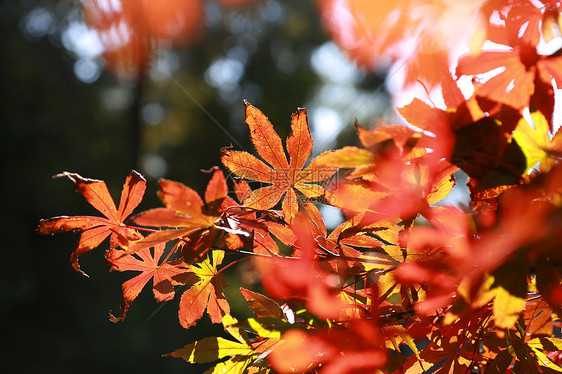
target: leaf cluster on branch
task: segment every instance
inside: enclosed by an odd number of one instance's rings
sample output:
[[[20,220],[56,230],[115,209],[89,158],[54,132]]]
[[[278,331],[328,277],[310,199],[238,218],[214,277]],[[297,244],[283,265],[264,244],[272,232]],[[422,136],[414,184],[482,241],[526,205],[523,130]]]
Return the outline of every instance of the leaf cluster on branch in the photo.
[[[221,161],[231,177],[228,182],[220,168],[215,167],[203,196],[179,182],[160,179],[158,195],[164,206],[130,216],[143,198],[146,181],[134,170],[126,179],[117,209],[104,182],[66,172],[57,176],[71,179],[80,194],[105,217],[63,216],[40,221],[39,233],[80,232],[78,244],[71,256],[72,265],[79,271],[78,258],[110,237],[105,256],[112,270],[140,272],[122,285],[123,296],[120,316],[109,315],[112,321],[120,321],[146,284],[152,280],[154,297],[159,301],[171,300],[181,289],[178,317],[183,328],[193,327],[206,311],[213,323],[220,323],[232,338],[208,337],[167,354],[194,363],[218,363],[208,373],[320,372],[325,373],[422,373],[430,369],[437,373],[562,373],[562,343],[559,317],[562,312],[562,176],[560,131],[553,121],[554,87],[562,84],[562,56],[537,54],[537,46],[548,37],[544,26],[558,20],[559,2],[543,0],[541,8],[530,2],[490,1],[483,11],[491,19],[486,39],[510,48],[502,51],[485,51],[460,58],[455,75],[442,74],[439,82],[446,108],[440,109],[416,99],[398,111],[411,126],[383,125],[371,130],[356,126],[360,144],[322,153],[309,161],[313,145],[305,109],[300,109],[291,117],[291,133],[284,143],[261,110],[246,102],[246,122],[258,156],[228,148],[221,150]],[[239,289],[255,316],[240,322],[232,315],[222,271],[245,260],[259,275],[265,294]],[[468,175],[471,206],[465,210],[441,202],[455,186],[454,173],[461,170]],[[483,83],[473,80],[474,93],[466,99],[457,84],[461,76],[485,73],[500,66],[505,70]],[[340,209],[346,221],[329,232],[318,208],[321,203]]]

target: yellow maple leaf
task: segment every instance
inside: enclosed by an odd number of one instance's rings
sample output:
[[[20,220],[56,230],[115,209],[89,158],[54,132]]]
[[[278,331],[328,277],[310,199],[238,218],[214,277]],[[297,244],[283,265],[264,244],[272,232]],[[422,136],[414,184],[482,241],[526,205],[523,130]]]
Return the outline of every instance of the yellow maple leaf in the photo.
[[[516,128],[513,136],[516,141],[522,150],[527,160],[526,173],[539,162],[539,171],[544,172],[549,170],[557,159],[562,155],[562,133],[559,129],[552,138],[549,135],[549,126],[547,121],[543,114],[537,111],[532,113],[531,116],[534,127],[524,118],[520,120]]]

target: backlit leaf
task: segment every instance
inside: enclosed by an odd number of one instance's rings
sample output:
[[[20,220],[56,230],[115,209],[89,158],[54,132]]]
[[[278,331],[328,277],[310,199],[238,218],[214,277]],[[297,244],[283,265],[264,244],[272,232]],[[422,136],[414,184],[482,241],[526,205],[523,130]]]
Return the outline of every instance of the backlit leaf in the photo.
[[[374,160],[374,156],[370,151],[355,147],[348,146],[334,151],[327,151],[321,154],[314,159],[315,164],[328,167],[351,168],[366,166],[370,166]]]
[[[530,115],[534,125],[534,129],[525,118],[521,118],[516,128],[513,136],[521,148],[527,159],[526,172],[540,162],[540,171],[548,171],[561,154],[562,148],[562,134],[556,134],[551,141],[549,134],[549,125],[542,112],[535,112]]]
[[[268,297],[258,293],[242,288],[240,288],[240,291],[246,300],[251,310],[255,313],[257,317],[271,317],[280,319],[284,319],[284,314],[281,308],[278,303]]]
[[[158,195],[167,208],[152,209],[141,213],[133,217],[133,222],[140,225],[160,228],[162,230],[153,232],[132,245],[129,252],[131,253],[176,239],[181,239],[185,241],[182,245],[182,254],[186,262],[196,262],[202,259],[210,249],[215,237],[228,228],[217,224],[224,209],[223,205],[233,204],[235,202],[226,200],[228,191],[223,172],[216,169],[207,186],[204,203],[197,192],[181,183],[163,179],[159,181],[160,190]]]
[[[263,317],[259,318],[250,318],[242,322],[238,322],[235,326],[247,332],[252,333],[260,337],[264,338],[268,338],[279,339],[284,332],[294,327],[294,326],[285,321],[275,317]]]
[[[155,299],[160,302],[173,299],[174,295],[174,285],[180,284],[190,284],[195,282],[197,278],[191,271],[187,264],[181,262],[167,263],[169,262],[159,263],[164,253],[165,246],[161,244],[154,247],[154,255],[148,248],[138,252],[134,255],[128,255],[115,258],[108,257],[108,261],[112,264],[111,270],[124,271],[140,271],[140,274],[122,284],[122,292],[121,315],[117,319],[113,315],[109,315],[112,322],[116,322],[124,318],[129,307],[139,294],[146,284],[152,279],[153,281],[153,291]]]
[[[306,109],[299,109],[297,113],[293,115],[291,125],[292,131],[287,141],[287,148],[290,164],[287,160],[280,138],[267,118],[261,111],[246,102],[246,122],[250,130],[251,139],[258,153],[269,165],[266,164],[248,153],[223,149],[221,153],[221,159],[224,165],[238,177],[271,184],[254,190],[242,203],[247,207],[262,210],[272,209],[281,199],[285,221],[290,223],[298,212],[299,200],[298,191],[302,192],[306,197],[317,197],[323,195],[324,191],[322,187],[313,183],[322,181],[333,175],[336,169],[316,166],[313,162],[306,169],[304,165],[312,150],[312,140],[309,133],[306,113]]]
[[[135,241],[142,237],[136,230],[126,227],[124,223],[127,217],[138,205],[141,201],[146,188],[146,180],[134,170],[127,178],[124,184],[121,195],[119,209],[116,207],[104,181],[84,178],[78,174],[65,172],[54,177],[67,177],[76,184],[78,192],[84,196],[89,203],[106,217],[77,216],[73,217],[62,216],[41,220],[38,231],[42,234],[50,234],[67,231],[75,231],[82,232],[80,239],[71,257],[71,264],[80,274],[87,275],[79,268],[78,257],[100,245],[110,235],[110,244],[112,248],[119,246],[127,250],[130,241]]]
[[[196,324],[206,309],[210,318],[213,323],[220,323],[225,315],[230,314],[230,307],[222,291],[226,285],[223,275],[218,273],[217,266],[221,264],[224,257],[224,252],[220,251],[212,251],[206,260],[196,265],[192,265],[191,269],[200,280],[187,290],[183,294],[180,301],[179,312],[178,316],[181,324],[186,329]]]
[[[207,363],[216,361],[226,357],[230,357],[238,355],[247,355],[253,353],[252,349],[245,344],[219,337],[208,337],[193,343],[188,344],[182,348],[165,355],[165,356],[181,358],[190,363]]]
[[[494,301],[494,316],[497,326],[501,328],[512,328],[525,306],[526,301],[525,299],[514,295],[502,287],[498,287],[496,290],[496,297]]]

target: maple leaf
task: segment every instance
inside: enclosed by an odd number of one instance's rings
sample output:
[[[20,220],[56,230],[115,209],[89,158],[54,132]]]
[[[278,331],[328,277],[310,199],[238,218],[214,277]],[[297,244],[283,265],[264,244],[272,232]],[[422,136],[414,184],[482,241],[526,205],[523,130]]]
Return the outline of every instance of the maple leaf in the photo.
[[[214,362],[229,357],[229,359],[221,362],[205,373],[253,373],[252,369],[257,370],[261,373],[266,373],[270,371],[265,366],[265,358],[270,351],[279,343],[279,339],[266,339],[252,342],[247,333],[241,329],[237,327],[237,320],[229,315],[225,315],[222,320],[224,328],[236,341],[231,340],[220,337],[209,337],[186,345],[182,348],[170,353],[163,355],[166,357],[174,357],[181,358],[190,363],[207,363]],[[258,370],[263,368],[265,371]]]
[[[240,287],[240,291],[246,300],[251,310],[259,317],[271,317],[279,319],[284,319],[284,314],[282,308],[273,300],[266,296]]]
[[[526,252],[528,246],[537,246],[535,256],[542,252],[551,251],[556,254],[556,249],[548,244],[552,242],[553,238],[548,236],[548,231],[559,232],[558,224],[549,225],[555,221],[549,217],[551,213],[549,205],[542,202],[537,197],[543,194],[530,188],[515,187],[502,194],[498,210],[501,214],[497,216],[498,224],[485,231],[481,232],[473,245],[473,255],[470,262],[458,263],[467,276],[473,277],[478,276],[484,272],[490,272],[516,257],[519,251]],[[538,187],[542,192],[544,187],[549,185],[549,182],[544,182],[544,186]],[[548,175],[559,180],[560,174]],[[523,266],[520,258],[517,262],[519,266]],[[523,299],[523,292],[519,291],[519,297]],[[562,169],[552,169],[552,173]],[[509,274],[510,270],[506,268],[505,272]]]
[[[387,361],[387,354],[382,345],[383,340],[380,331],[373,321],[361,320],[354,320],[346,326],[335,325],[329,329],[303,331],[299,329],[290,329],[282,335],[280,344],[269,356],[270,365],[279,373],[308,372],[318,366],[323,364],[322,373],[332,374],[358,372],[373,373],[378,368],[383,368]]]
[[[269,357],[270,363],[276,371],[281,373],[300,372],[305,372],[309,369],[318,365],[323,361],[322,358],[327,355],[332,356],[337,353],[337,349],[320,338],[307,334],[303,331],[298,329],[293,329],[285,333],[282,337],[282,343],[278,349],[273,352]]]
[[[401,115],[410,123],[422,129],[434,133],[435,137],[423,136],[418,142],[418,146],[424,146],[433,149],[434,159],[443,157],[459,167],[469,175],[472,182],[470,186],[473,194],[489,188],[505,185],[512,185],[520,182],[524,167],[524,156],[518,144],[512,140],[510,135],[521,116],[518,112],[507,106],[488,100],[481,99],[477,102],[475,97],[463,102],[457,108],[449,108],[448,112],[437,108],[432,108],[418,99],[414,99],[412,103],[398,110]],[[433,166],[438,166],[439,162],[434,162]],[[488,116],[483,113],[484,109]]]
[[[181,244],[183,257],[186,262],[196,262],[201,260],[210,249],[217,235],[222,231],[229,231],[228,225],[224,225],[221,217],[226,207],[235,204],[233,200],[227,197],[228,188],[222,171],[216,170],[207,186],[205,194],[205,204],[197,192],[181,183],[163,179],[159,181],[160,190],[158,195],[166,207],[152,209],[141,213],[132,218],[133,222],[145,226],[164,228],[169,227],[150,234],[135,243],[130,249],[131,253],[162,243],[181,238],[187,242]],[[241,230],[231,230],[241,235]]]
[[[434,207],[427,211],[426,217],[431,225],[423,226],[416,226],[401,233],[399,241],[401,246],[387,246],[383,247],[392,258],[400,263],[392,274],[385,274],[383,278],[391,277],[396,281],[401,283],[401,290],[406,289],[408,285],[421,284],[425,294],[415,302],[414,308],[418,314],[426,315],[434,313],[437,309],[450,304],[454,297],[458,285],[463,274],[456,271],[456,264],[460,262],[467,262],[470,258],[469,229],[466,215],[454,207]]]
[[[559,2],[548,0],[539,0],[535,2],[503,0],[489,1],[488,4],[481,8],[481,12],[489,22],[487,28],[485,37],[479,38],[481,43],[487,39],[497,44],[514,45],[523,42],[534,47],[538,45],[542,37],[545,42],[548,42],[561,34],[557,24],[559,15]],[[498,24],[498,17],[500,21]]]
[[[427,136],[402,126],[382,126],[370,131],[357,127],[359,138],[366,149],[355,147],[347,147],[334,151],[327,151],[318,156],[313,163],[328,167],[355,168],[346,178],[352,182],[338,184],[338,188],[326,192],[326,200],[340,208],[360,213],[368,212],[367,221],[373,222],[379,219],[387,219],[398,216],[407,219],[421,212],[428,204],[433,204],[444,198],[455,184],[452,174],[457,169],[443,160],[442,151],[429,153],[419,145]],[[433,116],[425,119],[425,121],[434,123],[435,111],[429,111]]]
[[[462,344],[459,340],[452,343],[443,342],[442,346],[432,343],[420,352],[420,357],[419,361],[415,356],[410,356],[406,363],[402,368],[405,374],[413,374],[426,373],[428,369],[432,369],[431,372],[440,373],[463,373],[467,371],[472,360],[473,356],[480,357],[473,354],[474,350],[473,345],[468,343]]]
[[[392,125],[384,125],[372,130],[366,130],[355,123],[356,130],[360,141],[365,149],[353,146],[347,146],[337,150],[332,150],[324,152],[316,157],[312,163],[326,167],[328,166],[340,168],[354,168],[353,172],[348,175],[346,179],[351,179],[359,177],[367,181],[385,182],[379,178],[376,177],[377,163],[388,157],[396,157],[408,155],[416,145],[422,134],[404,126]]]
[[[84,178],[78,174],[66,172],[56,175],[55,178],[66,177],[76,184],[78,192],[84,196],[89,203],[107,218],[88,216],[62,216],[41,220],[38,230],[40,234],[50,234],[68,231],[75,231],[82,232],[78,243],[71,257],[71,264],[80,274],[87,275],[80,268],[78,262],[79,256],[97,247],[110,235],[110,246],[113,248],[120,247],[126,250],[132,241],[138,240],[143,237],[138,231],[125,225],[124,221],[141,202],[146,188],[146,181],[138,172],[132,171],[125,181],[121,194],[119,206],[117,210],[104,181]]]
[[[472,243],[472,260],[459,264],[459,270],[468,279],[478,279],[485,273],[492,273],[494,277],[494,288],[490,291],[496,295],[493,306],[495,324],[502,328],[511,328],[518,320],[525,307],[528,288],[527,275],[533,267],[537,275],[537,287],[548,302],[554,285],[559,285],[558,272],[551,266],[549,257],[559,252],[551,243],[558,242],[553,233],[560,230],[555,216],[559,216],[541,199],[550,184],[547,180],[553,176],[557,181],[555,185],[559,186],[560,176],[558,167],[556,165],[541,183],[535,184],[540,178],[536,178],[530,186],[512,188],[503,194],[498,210],[498,224],[480,233],[478,238]],[[534,190],[534,185],[539,189]]]
[[[484,83],[476,88],[476,95],[510,106],[519,111],[534,104],[548,119],[552,130],[552,119],[554,103],[552,80],[554,79],[558,87],[562,84],[562,76],[559,72],[562,65],[562,57],[557,54],[549,55],[538,54],[536,47],[521,41],[508,51],[487,51],[474,55],[467,55],[459,59],[457,67],[457,75],[478,75],[503,67],[503,71],[489,79]]]
[[[181,261],[165,262],[159,264],[164,253],[165,245],[161,244],[154,246],[153,255],[148,247],[132,255],[120,256],[112,256],[115,251],[110,251],[107,257],[112,266],[110,271],[140,271],[140,274],[122,284],[122,292],[121,315],[117,318],[110,314],[110,319],[113,323],[124,319],[124,318],[129,307],[149,281],[153,279],[153,293],[156,300],[160,302],[173,299],[175,293],[174,286],[180,284],[192,284],[198,279],[191,271],[189,266]]]
[[[268,294],[274,297],[282,299],[301,299],[306,300],[306,304],[309,311],[323,319],[339,319],[342,311],[350,306],[340,300],[339,295],[342,287],[331,280],[331,274],[316,266],[319,249],[314,239],[310,225],[303,213],[299,213],[295,218],[291,227],[296,236],[296,241],[292,248],[296,257],[287,258],[278,256],[270,258],[256,258],[255,263],[261,274],[261,281]]]
[[[299,109],[297,113],[292,115],[291,128],[292,132],[286,141],[290,161],[287,160],[281,139],[266,116],[259,110],[246,101],[246,123],[249,128],[252,141],[258,153],[267,164],[250,154],[242,151],[222,150],[221,161],[231,172],[240,177],[250,180],[272,184],[252,191],[249,196],[242,203],[247,207],[262,210],[272,209],[285,195],[282,206],[286,221],[291,223],[298,210],[298,191],[308,198],[315,198],[324,195],[324,189],[319,185],[313,183],[323,181],[335,173],[334,168],[319,167],[312,164],[305,168],[305,164],[312,150],[313,143],[309,130],[306,109]]]
[[[548,123],[544,116],[541,112],[533,112],[531,116],[534,127],[534,129],[524,117],[520,120],[516,128],[513,136],[519,145],[527,160],[526,172],[540,162],[539,170],[546,173],[562,155],[562,133],[559,129],[551,140],[548,133],[549,129]]]
[[[341,183],[338,188],[327,193],[327,199],[336,206],[345,209],[364,214],[363,225],[369,225],[384,220],[391,220],[399,218],[407,222],[425,211],[428,207],[444,198],[451,190],[455,183],[453,175],[457,168],[444,160],[435,165],[432,158],[413,158],[405,157],[381,159],[370,173],[361,179]],[[363,178],[373,179],[373,182],[366,182]],[[439,164],[441,170],[436,169]]]
[[[253,353],[250,347],[246,344],[219,337],[208,337],[201,340],[188,344],[182,348],[164,356],[183,358],[186,361],[192,363],[206,363],[220,360],[226,357],[230,357],[240,355],[247,355]]]
[[[483,118],[470,125],[463,127],[455,132],[456,139],[451,161],[465,171],[475,181],[470,192],[475,192],[503,185],[519,184],[525,169],[526,159],[518,143],[507,136],[505,125],[499,126],[497,120],[493,118]]]
[[[271,211],[261,211],[258,218],[258,212],[244,207],[230,209],[230,213],[238,213],[229,215],[227,219],[231,226],[243,231],[252,233],[247,237],[228,233],[225,239],[228,248],[234,250],[242,248],[252,248],[255,253],[266,255],[279,254],[279,247],[273,236],[280,240],[282,244],[289,246],[294,243],[295,237],[291,229],[287,226],[279,222],[281,217],[275,212]],[[237,194],[243,196],[238,200],[244,200],[251,192],[246,181],[235,179],[235,190]],[[266,220],[267,216],[273,220]],[[240,186],[244,186],[242,192]]]
[[[529,337],[550,336],[553,334],[553,312],[546,301],[540,298],[532,298],[527,300],[523,317],[524,317],[524,322],[527,327],[527,333]]]
[[[353,248],[355,246],[365,248],[371,248],[378,247],[383,244],[377,239],[367,235],[368,229],[361,233],[362,229],[355,226],[361,221],[355,217],[352,219],[344,222],[339,225],[328,234],[322,217],[318,209],[312,204],[308,202],[305,206],[305,211],[312,224],[310,227],[313,233],[315,240],[322,249],[321,255],[327,255],[326,251],[330,253],[335,254],[334,258],[336,261],[339,256],[358,257],[362,254]],[[350,267],[355,264],[349,263]]]
[[[476,55],[469,55],[465,56],[459,60],[457,68],[457,74],[462,75],[467,75],[480,74],[504,66],[505,71],[488,80],[488,81],[478,88],[478,95],[509,105],[517,109],[522,109],[529,106],[529,99],[534,90],[534,85],[535,71],[528,71],[522,60],[521,54],[527,53],[527,51],[522,51],[518,48],[510,51],[486,51]]]
[[[213,323],[221,323],[223,316],[230,314],[230,306],[221,290],[226,286],[223,275],[218,273],[217,266],[222,263],[224,256],[224,252],[215,250],[203,261],[196,265],[192,265],[191,268],[194,273],[200,279],[192,287],[183,293],[181,297],[178,316],[181,324],[186,329],[196,324],[206,309],[210,318]]]

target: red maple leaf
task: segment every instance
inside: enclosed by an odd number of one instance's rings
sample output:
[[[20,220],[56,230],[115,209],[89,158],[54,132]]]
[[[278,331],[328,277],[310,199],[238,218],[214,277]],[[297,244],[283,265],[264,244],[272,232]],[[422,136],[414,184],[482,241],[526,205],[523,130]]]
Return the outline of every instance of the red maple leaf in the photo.
[[[272,209],[285,195],[282,206],[286,221],[291,222],[298,211],[298,191],[310,199],[324,195],[324,189],[319,185],[313,183],[322,181],[334,174],[335,169],[316,166],[312,164],[305,168],[305,164],[312,150],[313,144],[308,127],[306,109],[299,109],[297,113],[292,115],[291,128],[292,132],[287,139],[286,144],[290,160],[288,163],[281,139],[266,116],[259,110],[246,101],[246,123],[249,128],[252,141],[258,153],[271,167],[247,152],[227,150],[222,151],[222,162],[231,172],[240,177],[264,183],[272,184],[252,191],[243,203],[247,207],[262,210]]]
[[[339,373],[373,373],[386,364],[388,359],[387,354],[381,342],[383,342],[381,331],[373,320],[355,320],[345,326],[335,324],[328,329],[313,329],[305,331],[300,329],[291,329],[284,333],[281,338],[282,342],[268,357],[270,365],[279,373],[307,372],[322,364],[322,373],[334,374]]]
[[[134,170],[127,178],[122,190],[118,209],[117,210],[104,181],[84,178],[78,174],[66,172],[56,175],[55,178],[66,177],[73,181],[77,187],[77,192],[81,193],[91,205],[103,214],[106,218],[90,216],[60,216],[40,221],[39,232],[43,234],[50,234],[67,231],[75,231],[82,232],[76,248],[71,256],[71,264],[79,272],[86,275],[80,268],[78,264],[78,257],[83,254],[97,247],[110,235],[110,246],[114,248],[119,247],[127,249],[131,241],[141,239],[142,235],[136,230],[125,225],[124,221],[140,203],[146,188],[146,180]]]
[[[149,281],[153,279],[153,291],[155,299],[160,302],[173,299],[175,293],[174,286],[180,284],[192,284],[198,279],[187,264],[182,261],[163,262],[159,264],[164,252],[165,248],[164,244],[154,246],[153,255],[148,247],[132,255],[122,256],[112,256],[115,251],[109,251],[108,260],[112,265],[110,271],[114,270],[119,271],[140,271],[140,274],[130,279],[122,284],[122,292],[121,315],[117,318],[110,314],[110,321],[116,322],[124,318],[129,307]]]
[[[313,237],[311,225],[304,214],[298,213],[291,227],[296,237],[296,241],[293,246],[293,250],[296,257],[286,258],[282,257],[262,258],[256,258],[254,262],[261,273],[261,281],[269,295],[282,299],[301,299],[306,300],[307,308],[313,313],[321,318],[338,319],[344,309],[350,308],[337,296],[341,291],[341,285],[336,285],[330,281],[331,274],[318,266],[318,252],[321,252]]]
[[[503,0],[488,1],[481,9],[481,13],[488,22],[486,26],[485,37],[479,40],[482,42],[487,39],[497,44],[512,45],[516,44],[520,41],[533,46],[537,46],[541,41],[541,37],[546,42],[552,40],[557,34],[553,25],[558,23],[559,15],[559,2],[555,0],[521,1]]]
[[[477,361],[481,359],[480,354],[474,354],[475,350],[472,342],[467,342],[463,335],[457,337],[451,338],[451,342],[443,340],[438,344],[434,342],[420,352],[420,360],[415,355],[410,356],[402,368],[407,373],[425,373],[429,368],[434,368],[433,372],[442,373],[463,373],[469,371],[469,366],[473,361]]]
[[[197,192],[181,183],[163,179],[159,181],[160,190],[158,195],[167,208],[157,208],[143,212],[133,218],[135,223],[145,226],[168,228],[152,233],[135,243],[130,249],[132,253],[162,243],[177,239],[181,239],[187,242],[182,245],[182,253],[185,261],[196,262],[202,259],[211,247],[218,233],[223,230],[228,231],[228,227],[222,225],[221,215],[226,207],[235,204],[233,200],[227,198],[227,185],[222,171],[216,170],[208,184],[205,194],[205,204]]]

